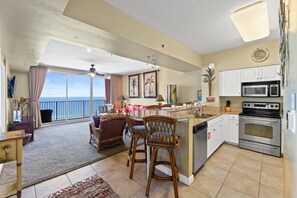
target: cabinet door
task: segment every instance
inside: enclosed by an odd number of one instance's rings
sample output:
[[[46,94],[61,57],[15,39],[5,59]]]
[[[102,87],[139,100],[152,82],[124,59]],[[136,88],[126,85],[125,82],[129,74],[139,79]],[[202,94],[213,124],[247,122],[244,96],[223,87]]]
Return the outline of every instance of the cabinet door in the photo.
[[[250,68],[246,69],[242,69],[242,82],[250,82],[257,81],[259,77],[259,73],[258,68]]]
[[[241,96],[241,70],[232,70],[230,71],[224,71],[219,73],[219,84],[220,96]]]
[[[280,73],[280,65],[276,65],[272,66],[260,67],[259,70],[260,73],[259,80],[264,81],[268,81],[281,80],[280,76],[277,74]]]
[[[236,144],[240,143],[239,142],[239,121],[234,119],[230,119],[229,122],[229,142]]]
[[[223,133],[223,141],[227,141],[228,143],[229,139],[229,115],[222,115],[224,116],[223,121],[223,125],[222,129]]]
[[[209,158],[215,150],[215,136],[214,131],[215,133],[215,127],[212,127],[208,129],[208,131],[207,138],[208,136],[207,145],[207,158]]]

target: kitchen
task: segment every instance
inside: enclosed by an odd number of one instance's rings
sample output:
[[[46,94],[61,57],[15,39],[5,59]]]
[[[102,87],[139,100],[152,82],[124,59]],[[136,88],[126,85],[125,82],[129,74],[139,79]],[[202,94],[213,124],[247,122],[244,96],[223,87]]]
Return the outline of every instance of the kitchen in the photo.
[[[158,111],[152,110],[146,110],[129,113],[133,117],[141,118],[151,115],[164,115],[178,119],[177,130],[177,135],[181,137],[181,146],[176,152],[177,164],[179,171],[179,180],[186,185],[190,185],[194,181],[194,177],[208,160],[224,142],[245,149],[278,157],[280,157],[283,152],[281,141],[281,120],[282,96],[279,73],[280,65],[254,67],[236,70],[219,71],[219,93],[220,97],[225,98],[231,101],[231,106],[227,112],[224,105],[220,107],[214,106],[194,106],[197,111],[193,111],[190,106],[176,109]],[[237,100],[243,100],[241,106],[232,105],[233,97]],[[158,169],[166,173],[170,173],[170,169],[159,165]],[[167,159],[166,153],[160,152],[162,156],[161,159]]]

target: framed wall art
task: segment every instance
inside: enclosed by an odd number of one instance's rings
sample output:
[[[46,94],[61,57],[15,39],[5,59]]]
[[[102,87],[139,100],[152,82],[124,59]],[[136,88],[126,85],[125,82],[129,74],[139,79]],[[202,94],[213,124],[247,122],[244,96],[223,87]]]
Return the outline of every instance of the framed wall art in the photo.
[[[143,82],[144,98],[156,98],[157,96],[157,71],[151,71],[153,72],[149,72],[143,73]]]
[[[138,85],[140,84],[139,81],[139,74],[134,74],[136,75],[130,75],[129,78],[129,98],[137,98],[141,97],[139,95],[140,86]]]
[[[177,85],[175,84],[170,84],[172,85],[167,85],[167,104],[176,104],[177,102]]]

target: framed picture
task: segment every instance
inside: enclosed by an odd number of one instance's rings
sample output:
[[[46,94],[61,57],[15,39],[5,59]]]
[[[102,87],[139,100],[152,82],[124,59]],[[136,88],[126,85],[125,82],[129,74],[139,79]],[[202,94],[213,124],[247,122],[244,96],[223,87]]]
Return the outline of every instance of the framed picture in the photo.
[[[130,75],[129,78],[129,98],[139,98],[139,74],[134,74],[136,75]]]
[[[167,85],[167,104],[176,104],[177,102],[177,85],[170,84],[172,85]]]
[[[144,94],[144,98],[156,98],[157,96],[157,71],[151,71],[153,72],[149,72],[143,73],[143,78]]]

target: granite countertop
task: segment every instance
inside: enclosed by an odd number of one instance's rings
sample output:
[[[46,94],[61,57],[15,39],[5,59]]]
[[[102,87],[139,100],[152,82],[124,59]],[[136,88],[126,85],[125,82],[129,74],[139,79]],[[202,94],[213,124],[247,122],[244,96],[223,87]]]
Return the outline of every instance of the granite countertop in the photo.
[[[132,117],[142,119],[145,117],[155,115],[172,117],[180,120],[180,119],[184,119],[193,118],[193,125],[196,125],[201,123],[207,121],[211,120],[221,115],[226,114],[230,114],[237,115],[242,111],[240,110],[232,110],[231,112],[227,112],[223,110],[207,110],[202,113],[209,114],[215,115],[208,118],[203,119],[201,118],[195,118],[194,115],[190,114],[189,109],[190,108],[180,108],[178,109],[163,110],[155,109],[145,110],[141,110],[133,112],[131,112],[128,114]]]
[[[221,111],[210,111],[202,112],[208,114],[213,114],[214,116],[207,118],[204,119],[200,118],[194,118],[193,121],[193,126],[194,126],[201,123],[209,121],[224,114],[239,115],[239,114],[241,111],[242,110],[238,111],[240,110],[236,110],[229,112],[227,112],[223,110],[219,110]]]
[[[186,109],[178,111],[161,110],[157,109],[152,109],[148,110],[141,110],[133,112],[131,112],[128,114],[132,117],[142,119],[145,117],[155,115],[162,116],[166,116],[178,119],[184,119],[193,118],[195,117],[191,114],[188,113],[190,112]]]

